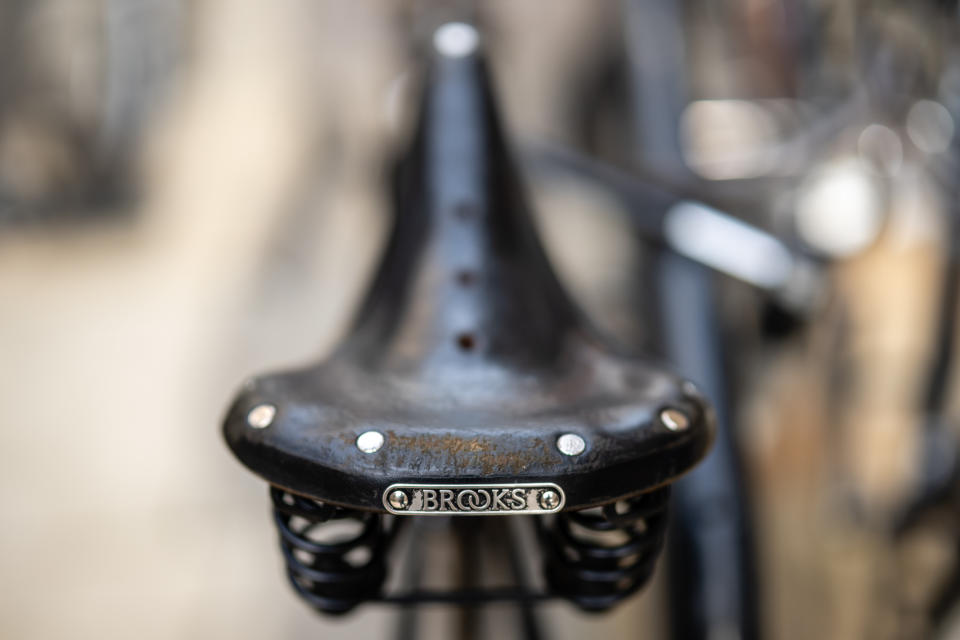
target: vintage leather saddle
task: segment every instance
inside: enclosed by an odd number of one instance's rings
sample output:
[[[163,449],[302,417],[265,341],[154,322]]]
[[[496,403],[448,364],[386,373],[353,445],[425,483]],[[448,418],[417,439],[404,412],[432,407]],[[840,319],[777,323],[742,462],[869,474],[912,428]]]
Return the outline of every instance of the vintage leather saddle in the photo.
[[[224,434],[231,449],[246,466],[277,488],[330,505],[363,511],[405,513],[538,513],[584,509],[637,496],[671,483],[706,455],[713,430],[710,408],[694,387],[651,359],[622,354],[598,337],[565,292],[546,257],[503,136],[482,57],[472,52],[462,55],[436,55],[425,80],[421,112],[412,145],[400,161],[394,178],[395,221],[384,257],[350,334],[325,361],[304,369],[258,377],[243,389],[225,417]]]

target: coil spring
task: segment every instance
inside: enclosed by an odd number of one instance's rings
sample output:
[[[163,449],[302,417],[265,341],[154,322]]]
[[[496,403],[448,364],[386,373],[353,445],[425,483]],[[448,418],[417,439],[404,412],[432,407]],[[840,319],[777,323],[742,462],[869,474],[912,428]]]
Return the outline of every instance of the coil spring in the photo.
[[[351,510],[327,504],[293,494],[277,487],[270,487],[270,493],[274,508],[274,518],[280,534],[280,544],[286,563],[288,578],[298,594],[317,610],[327,613],[345,613],[360,603],[378,595],[386,575],[385,555],[387,540],[379,514]],[[359,532],[342,532],[337,536],[336,528],[359,528]]]
[[[669,486],[636,497],[595,508],[558,514],[549,528],[543,530],[546,555],[545,575],[553,591],[589,611],[604,611],[644,586],[652,574],[656,560],[663,546],[666,530]]]

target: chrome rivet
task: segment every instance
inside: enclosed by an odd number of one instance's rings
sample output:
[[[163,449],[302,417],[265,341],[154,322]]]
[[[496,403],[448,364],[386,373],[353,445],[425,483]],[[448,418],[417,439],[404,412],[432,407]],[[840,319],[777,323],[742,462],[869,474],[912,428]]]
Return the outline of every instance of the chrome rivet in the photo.
[[[542,508],[546,510],[552,510],[558,507],[560,503],[560,498],[558,494],[551,490],[546,490],[539,495],[539,503]]]
[[[357,438],[356,443],[358,449],[365,453],[375,453],[384,445],[384,437],[380,432],[371,430],[363,433]]]
[[[249,411],[246,419],[249,426],[256,429],[263,429],[271,425],[276,415],[277,410],[274,405],[265,403],[256,406]]]
[[[685,431],[690,425],[689,418],[682,412],[676,409],[670,408],[661,411],[659,415],[660,420],[666,428],[672,431]]]
[[[441,26],[434,32],[433,39],[434,48],[442,55],[449,58],[461,58],[473,54],[476,50],[479,43],[479,33],[472,25],[461,22],[451,22]]]
[[[582,437],[576,434],[568,433],[560,436],[557,441],[556,445],[560,452],[569,456],[574,456],[578,455],[584,451],[586,447],[586,443]]]
[[[409,499],[406,493],[400,490],[396,490],[391,492],[388,498],[388,502],[395,510],[405,510],[409,505]]]

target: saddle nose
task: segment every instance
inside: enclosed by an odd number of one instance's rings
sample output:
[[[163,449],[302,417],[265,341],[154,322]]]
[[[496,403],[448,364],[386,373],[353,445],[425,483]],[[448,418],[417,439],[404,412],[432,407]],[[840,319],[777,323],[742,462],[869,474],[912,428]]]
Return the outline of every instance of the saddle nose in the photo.
[[[631,497],[668,484],[697,463],[710,447],[713,430],[710,407],[691,385],[648,359],[621,354],[600,339],[563,289],[542,248],[496,112],[485,63],[478,49],[447,51],[438,50],[425,77],[419,121],[409,148],[397,167],[394,198],[395,222],[380,267],[350,333],[328,359],[307,369],[258,377],[241,392],[226,416],[223,434],[241,462],[275,486],[333,505],[362,510],[401,513],[487,513],[574,510]],[[531,495],[514,493],[516,487],[533,487]]]

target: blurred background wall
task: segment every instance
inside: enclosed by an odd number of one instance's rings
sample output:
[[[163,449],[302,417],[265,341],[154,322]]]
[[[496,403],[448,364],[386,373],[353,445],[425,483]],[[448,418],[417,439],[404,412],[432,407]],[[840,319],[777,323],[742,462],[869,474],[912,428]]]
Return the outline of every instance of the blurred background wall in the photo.
[[[394,624],[393,612],[369,605],[345,620],[313,615],[286,586],[263,484],[236,464],[221,441],[218,424],[233,392],[248,375],[315,359],[332,346],[348,321],[379,250],[390,215],[384,186],[388,160],[406,133],[413,96],[415,48],[431,3],[175,0],[0,1],[0,559],[0,638],[337,638],[386,636]],[[948,223],[943,211],[953,196],[928,161],[951,145],[954,124],[944,96],[958,87],[946,48],[924,31],[925,19],[883,2],[834,3],[755,0],[681,3],[683,38],[667,48],[648,45],[650,33],[631,36],[623,2],[495,1],[484,6],[483,22],[507,121],[519,138],[571,143],[628,168],[639,160],[624,151],[616,68],[625,54],[651,60],[650,74],[681,63],[688,94],[672,115],[681,156],[661,152],[646,128],[647,166],[683,172],[735,204],[731,183],[763,196],[740,214],[828,254],[821,293],[802,330],[781,341],[753,342],[736,371],[745,398],[736,416],[755,506],[766,628],[772,638],[912,637],[909,605],[929,597],[956,552],[951,526],[935,526],[902,543],[890,542],[888,518],[917,475],[918,390],[932,354]],[[564,180],[533,184],[551,254],[569,285],[602,327],[628,341],[637,330],[629,293],[640,258],[615,211],[602,194]],[[660,584],[609,617],[582,617],[564,604],[548,605],[548,626],[561,638],[603,633],[660,638],[665,604]],[[880,95],[849,62],[867,48],[869,60],[893,61]],[[738,303],[750,294],[733,285],[725,297],[739,332],[759,334],[761,320]],[[444,638],[448,614],[430,608],[429,630]],[[897,82],[931,76],[921,88]]]

